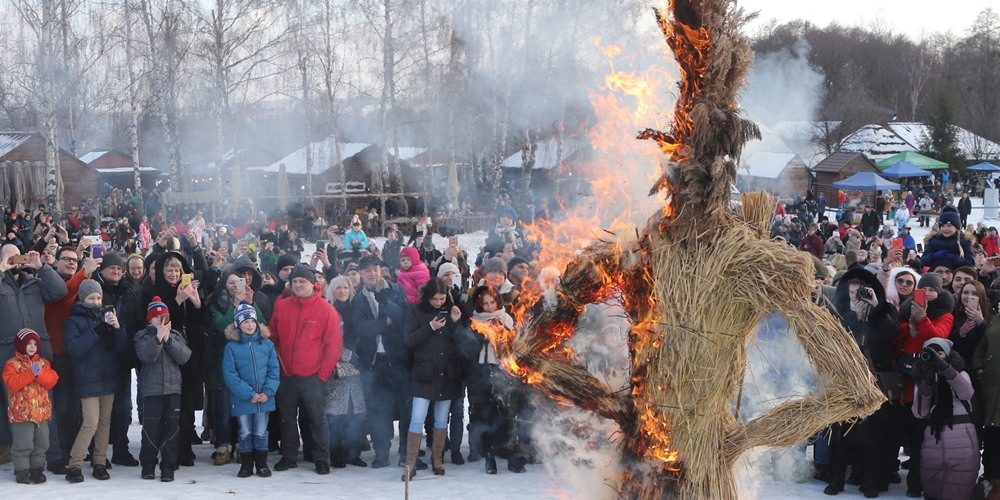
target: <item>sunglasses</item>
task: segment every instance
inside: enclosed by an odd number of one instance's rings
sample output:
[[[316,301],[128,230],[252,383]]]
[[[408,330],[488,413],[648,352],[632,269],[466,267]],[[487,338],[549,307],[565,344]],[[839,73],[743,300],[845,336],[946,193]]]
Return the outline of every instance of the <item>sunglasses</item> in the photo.
[[[913,280],[902,278],[898,278],[894,281],[898,284],[912,286],[916,284]]]

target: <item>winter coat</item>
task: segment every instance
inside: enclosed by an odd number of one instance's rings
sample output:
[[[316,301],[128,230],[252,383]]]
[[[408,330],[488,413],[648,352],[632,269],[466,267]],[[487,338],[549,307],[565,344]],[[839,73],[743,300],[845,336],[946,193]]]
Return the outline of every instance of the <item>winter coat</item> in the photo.
[[[927,303],[926,312],[926,317],[916,325],[916,334],[912,333],[909,321],[911,317],[912,295],[902,302],[899,312],[899,319],[902,331],[896,341],[896,353],[914,355],[921,352],[926,341],[932,338],[946,338],[950,335],[954,320],[952,312],[954,308],[954,296],[944,289],[938,298]],[[914,386],[912,380],[907,379],[904,402],[911,402]]]
[[[979,324],[971,330],[964,336],[961,335],[961,327],[967,322],[967,316],[963,308],[957,307],[953,314],[953,326],[948,338],[953,343],[952,350],[959,353],[964,360],[973,360],[976,348],[980,343],[985,333],[988,323]]]
[[[957,207],[959,214],[967,217],[967,216],[971,214],[972,208],[971,198],[966,197],[962,197],[959,201]]]
[[[982,339],[974,352],[972,363],[973,372],[978,374],[978,385],[983,405],[983,424],[987,426],[1000,427],[1000,315],[996,315],[988,324]]]
[[[308,298],[301,298],[293,294],[278,301],[274,306],[274,312],[268,327],[281,364],[281,376],[287,377],[291,376],[306,377],[318,375],[320,380],[327,382],[341,357],[343,342],[339,316],[333,306],[325,300],[317,283],[313,295]]]
[[[35,273],[25,266],[16,278],[9,270],[0,275],[0,361],[12,358],[16,352],[13,342],[17,332],[23,328],[29,328],[37,332],[42,341],[38,352],[44,359],[52,359],[52,350],[44,319],[44,304],[58,301],[66,295],[67,289],[65,282],[48,264],[44,264]]]
[[[274,398],[279,385],[280,371],[276,349],[270,338],[270,332],[265,325],[259,324],[258,331],[251,336],[242,334],[233,323],[225,329],[225,335],[229,342],[225,347],[222,368],[226,385],[229,389],[231,397],[231,415],[236,416],[275,411],[276,407]],[[252,396],[261,392],[269,398],[264,403],[251,403]]]
[[[1000,236],[994,237],[987,236],[982,237],[981,242],[985,254],[989,257],[995,256],[1000,254],[1000,243],[997,242],[1000,241]]]
[[[878,213],[874,210],[862,214],[861,221],[862,231],[865,237],[868,237],[876,235],[880,222]]]
[[[64,340],[64,326],[70,314],[81,284],[87,278],[81,268],[68,280],[64,280],[67,287],[67,294],[57,301],[45,303],[45,318],[46,328],[50,338],[53,354],[58,355],[68,355]]]
[[[970,242],[962,236],[961,231],[948,238],[939,232],[926,242],[924,252],[921,258],[921,263],[932,270],[942,264],[949,264],[954,268],[965,266],[975,267],[974,254]]]
[[[799,250],[805,251],[819,259],[824,258],[824,244],[822,239],[816,234],[804,237],[800,243]]]
[[[826,242],[824,246],[824,252],[827,257],[840,253],[844,253],[845,248],[843,242],[839,238],[835,239],[831,237]]]
[[[157,332],[155,326],[149,325],[134,336],[134,344],[137,355],[142,364],[139,376],[142,396],[158,396],[182,393],[183,378],[182,371],[180,367],[188,362],[192,354],[183,336],[175,330],[171,331],[169,338],[161,343],[157,338]]]
[[[124,328],[114,328],[103,321],[103,315],[100,308],[89,308],[78,303],[74,305],[65,327],[65,338],[67,349],[71,357],[77,397],[84,398],[113,394],[118,391],[122,384],[130,382],[121,380],[119,358],[130,346]]]
[[[975,425],[971,423],[958,423],[950,425],[945,425],[940,434],[940,440],[935,436],[930,425],[925,431],[920,461],[921,482],[925,495],[943,500],[966,500],[970,497],[979,473],[980,457],[980,448]],[[974,394],[972,383],[967,373],[957,371],[954,367],[950,366],[939,374],[951,386],[953,418],[968,414],[964,405],[970,405]],[[931,416],[935,388],[921,384],[915,397],[912,412],[918,418],[927,419]]]
[[[360,372],[360,368],[354,365],[361,359],[354,354],[358,339],[350,325],[350,312],[351,304],[347,302],[335,301],[333,305],[340,315],[342,322],[342,329],[344,340],[344,347],[341,360],[338,364],[334,376],[327,381],[325,396],[325,413],[329,415],[362,415],[367,412]]]
[[[855,269],[846,272],[839,282],[834,297],[833,304],[842,325],[853,337],[860,349],[867,350],[876,371],[893,371],[893,340],[900,334],[896,308],[886,300],[885,291],[875,276],[863,269]],[[878,306],[870,310],[866,321],[860,321],[851,307],[849,292],[849,282],[855,279],[861,279],[869,289],[873,290],[878,301]]]
[[[31,422],[36,424],[50,420],[52,409],[52,404],[48,393],[56,384],[59,378],[57,373],[52,369],[51,364],[37,353],[33,356],[17,353],[14,357],[7,361],[3,370],[3,382],[7,389],[8,396],[7,407],[7,414],[9,423],[20,423]],[[36,377],[31,370],[32,362],[39,362],[41,367],[40,374]]]
[[[397,283],[402,286],[405,291],[408,303],[412,305],[417,303],[419,300],[418,292],[420,287],[430,280],[430,274],[426,265],[418,260],[414,260],[410,268],[406,270],[399,268],[397,275]]]
[[[344,235],[344,245],[347,250],[352,250],[356,249],[363,250],[368,248],[369,244],[366,234],[362,231],[355,231],[352,229],[348,229]]]
[[[360,359],[359,369],[363,371],[370,370],[375,361],[379,341],[381,341],[386,355],[390,363],[409,366],[411,357],[410,351],[402,338],[409,305],[405,292],[400,285],[388,282],[388,297],[385,304],[378,304],[377,316],[373,314],[369,301],[365,296],[364,285],[351,301],[350,327],[357,338],[357,344],[355,352]],[[391,319],[391,325],[387,324],[387,319]]]
[[[222,365],[225,349],[230,340],[226,332],[229,326],[233,326],[235,307],[230,304],[224,308],[219,304],[214,304],[210,307],[213,317],[213,328],[206,345],[206,350],[210,353],[205,356],[209,364],[206,383],[207,390],[221,390],[226,388]],[[254,303],[253,307],[258,318],[263,317],[260,310]],[[262,319],[259,324],[267,325]]]
[[[437,310],[425,311],[418,306],[410,308],[407,314],[404,338],[406,343],[413,351],[413,364],[410,373],[412,392],[413,397],[423,398],[432,401],[445,401],[462,397],[462,380],[466,378],[467,373],[459,351],[463,324],[452,321],[449,313],[445,326],[437,330],[431,329],[430,322],[438,314]]]

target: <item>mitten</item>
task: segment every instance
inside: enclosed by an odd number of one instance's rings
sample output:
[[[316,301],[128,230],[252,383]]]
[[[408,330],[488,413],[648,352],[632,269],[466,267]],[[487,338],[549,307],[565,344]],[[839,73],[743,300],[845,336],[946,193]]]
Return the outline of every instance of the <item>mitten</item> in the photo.
[[[36,378],[40,375],[42,367],[39,361],[34,361],[30,366],[31,371]]]

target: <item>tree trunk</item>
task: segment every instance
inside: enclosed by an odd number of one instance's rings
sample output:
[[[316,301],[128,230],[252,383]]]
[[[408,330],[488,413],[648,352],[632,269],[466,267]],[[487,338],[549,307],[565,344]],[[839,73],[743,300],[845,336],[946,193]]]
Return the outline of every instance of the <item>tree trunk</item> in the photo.
[[[129,126],[130,150],[133,172],[134,195],[141,201],[141,178],[138,133],[138,124],[141,113],[141,108],[139,102],[139,79],[135,72],[134,66],[135,62],[135,53],[132,27],[133,15],[132,0],[124,0],[124,4],[126,39],[126,62],[129,79],[128,89],[129,93],[129,113],[130,117]]]

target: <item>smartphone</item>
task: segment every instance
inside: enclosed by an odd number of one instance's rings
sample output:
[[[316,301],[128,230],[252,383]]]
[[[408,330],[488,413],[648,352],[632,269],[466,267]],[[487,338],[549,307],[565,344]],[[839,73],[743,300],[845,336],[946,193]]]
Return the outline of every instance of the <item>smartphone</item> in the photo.
[[[923,289],[916,289],[914,292],[914,302],[922,307],[926,307],[926,291]]]
[[[919,243],[916,245],[916,249],[918,253],[922,254],[924,250],[922,243]]]
[[[239,278],[237,284],[238,290],[241,294],[246,292],[246,278]]]
[[[109,322],[110,318],[115,315],[115,310],[114,306],[104,306],[102,309],[105,323]]]
[[[99,259],[103,258],[103,253],[104,249],[103,245],[92,245],[90,248],[91,257],[94,259]]]
[[[103,241],[99,235],[89,235],[81,237],[86,243],[87,241],[87,246],[92,247],[98,245],[103,245]]]
[[[456,236],[450,236],[448,239],[450,245],[458,246],[458,237]]]
[[[27,255],[16,255],[12,257],[12,263],[15,264],[20,264],[24,265],[29,264],[31,258]]]
[[[456,287],[461,288],[461,284],[462,278],[459,274],[453,274],[452,277],[452,283],[454,287]]]
[[[191,284],[193,276],[192,274],[183,274],[181,277],[180,288],[183,289],[187,287]]]
[[[892,244],[892,248],[903,248],[904,243],[902,238],[895,238]]]
[[[201,282],[203,277],[203,271],[198,270],[194,270],[196,271],[193,271],[193,280],[196,281]]]
[[[437,318],[439,319],[444,318],[448,316],[448,312],[449,311],[439,310],[437,314]]]
[[[327,241],[325,240],[317,240],[316,245],[316,250],[326,252],[327,248]]]

